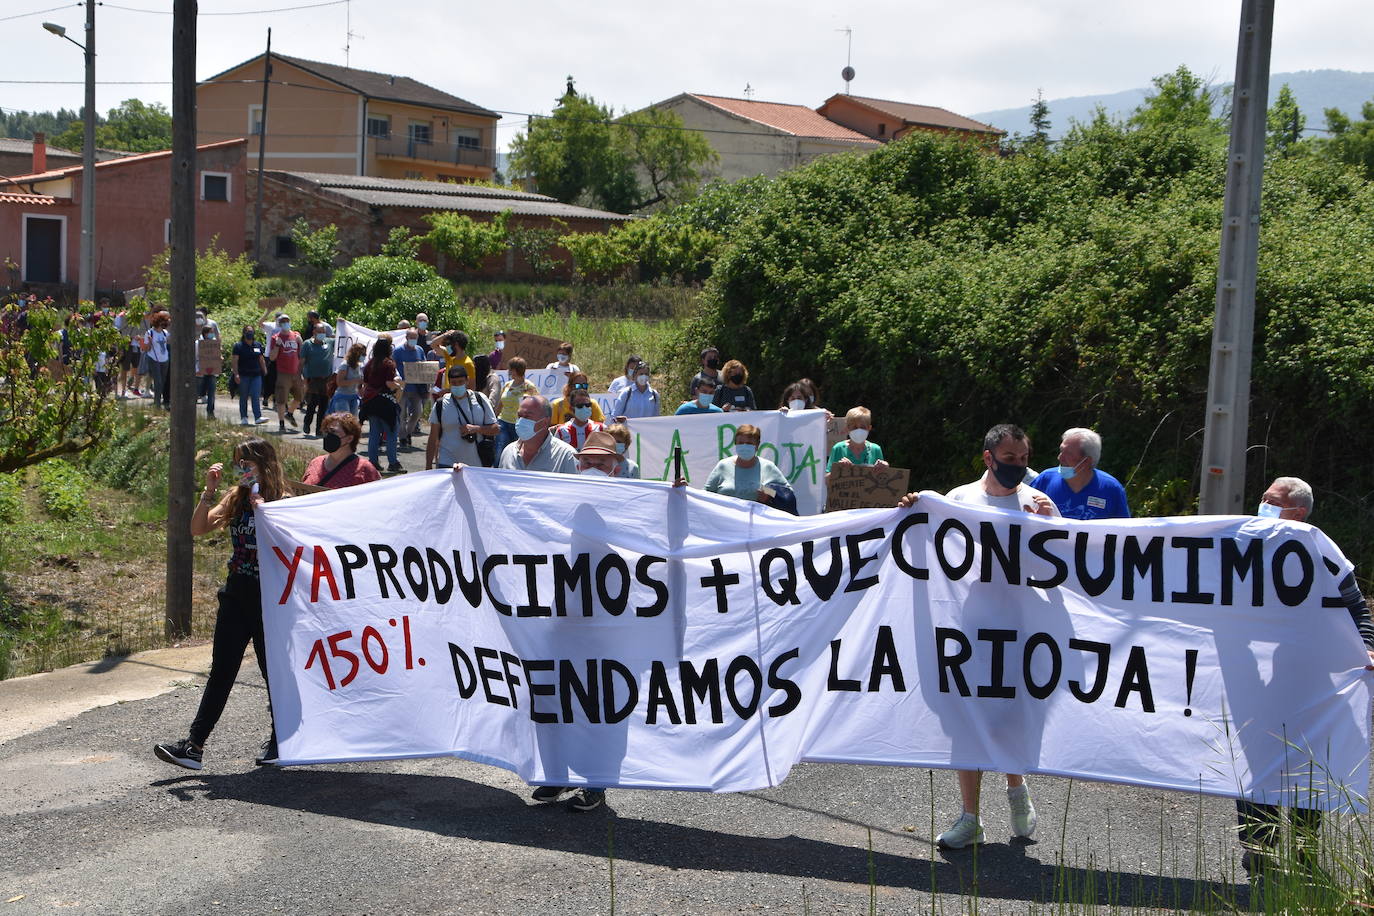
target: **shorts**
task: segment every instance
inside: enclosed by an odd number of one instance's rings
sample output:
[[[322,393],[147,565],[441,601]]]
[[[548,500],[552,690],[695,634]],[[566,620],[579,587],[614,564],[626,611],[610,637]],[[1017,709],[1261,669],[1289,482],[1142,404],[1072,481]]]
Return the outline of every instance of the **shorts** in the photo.
[[[138,368],[141,351],[136,347],[130,344],[121,355],[119,366],[122,370],[133,370]]]
[[[278,371],[275,386],[275,399],[279,406],[286,406],[290,398],[294,397],[298,404],[304,399],[304,381],[299,373],[285,373]]]

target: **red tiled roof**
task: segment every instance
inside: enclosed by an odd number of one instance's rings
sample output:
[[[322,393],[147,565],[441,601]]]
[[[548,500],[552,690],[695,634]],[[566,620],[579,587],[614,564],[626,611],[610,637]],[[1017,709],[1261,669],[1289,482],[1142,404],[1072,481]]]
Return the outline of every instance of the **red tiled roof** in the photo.
[[[58,198],[49,195],[6,192],[0,191],[0,203],[10,203],[40,206],[49,206],[57,204]]]
[[[7,179],[14,182],[30,183],[56,180],[80,173],[83,168],[81,164],[26,175],[11,176]],[[94,168],[102,170],[116,168],[133,163],[172,155],[172,150],[161,150],[146,153],[142,153],[96,162]],[[246,140],[241,138],[199,145],[196,150],[201,151],[225,148],[237,144],[246,144]]]
[[[960,115],[940,107],[840,94],[836,94],[823,103],[817,111],[822,114],[830,104],[838,100],[847,100],[899,119],[909,126],[923,126],[982,133],[1001,134],[1006,132],[995,127]]]
[[[841,140],[868,145],[875,144],[871,138],[827,119],[815,110],[802,105],[784,103],[766,102],[689,93],[691,97],[735,115],[799,137]]]

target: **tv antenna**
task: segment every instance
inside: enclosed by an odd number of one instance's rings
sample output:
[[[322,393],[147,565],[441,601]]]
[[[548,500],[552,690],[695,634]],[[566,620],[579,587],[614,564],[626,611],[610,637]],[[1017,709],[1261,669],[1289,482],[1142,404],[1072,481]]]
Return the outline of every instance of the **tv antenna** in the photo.
[[[852,65],[852,27],[846,27],[835,30],[846,34],[847,44],[846,66],[842,69],[841,76],[845,83],[845,95],[850,94],[850,83],[854,78],[856,74]]]
[[[743,93],[746,99],[752,100],[755,91],[752,87],[748,82],[744,88]]]
[[[352,39],[357,38],[365,38],[365,36],[351,30],[351,0],[345,0],[346,14],[346,43],[343,49],[345,53],[345,66],[350,66],[350,55]]]

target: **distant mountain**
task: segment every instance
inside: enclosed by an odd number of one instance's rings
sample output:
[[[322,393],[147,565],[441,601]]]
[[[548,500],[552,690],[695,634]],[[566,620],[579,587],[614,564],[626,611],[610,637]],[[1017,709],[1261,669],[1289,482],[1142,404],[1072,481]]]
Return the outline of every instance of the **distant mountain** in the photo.
[[[1374,98],[1374,73],[1337,70],[1316,70],[1270,74],[1269,100],[1271,104],[1283,84],[1288,84],[1306,118],[1309,129],[1324,126],[1324,109],[1335,107],[1354,117],[1358,117],[1362,104]],[[1152,87],[1132,89],[1104,95],[1071,97],[1047,100],[1052,138],[1057,139],[1067,132],[1073,120],[1085,122],[1092,118],[1099,104],[1113,117],[1124,119],[1153,91]],[[1029,133],[1029,116],[1031,104],[1022,107],[977,113],[969,116],[1012,133]],[[1229,81],[1218,88],[1230,87]]]

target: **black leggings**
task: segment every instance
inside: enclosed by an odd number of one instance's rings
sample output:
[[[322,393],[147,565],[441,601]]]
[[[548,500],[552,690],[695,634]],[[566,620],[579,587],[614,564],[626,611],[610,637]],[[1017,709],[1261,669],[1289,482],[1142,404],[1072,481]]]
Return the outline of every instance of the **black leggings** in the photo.
[[[221,716],[241,665],[242,658],[249,642],[253,643],[259,667],[265,682],[267,677],[259,579],[252,576],[231,574],[218,594],[219,608],[213,637],[211,669],[189,737],[196,745],[204,745]]]

